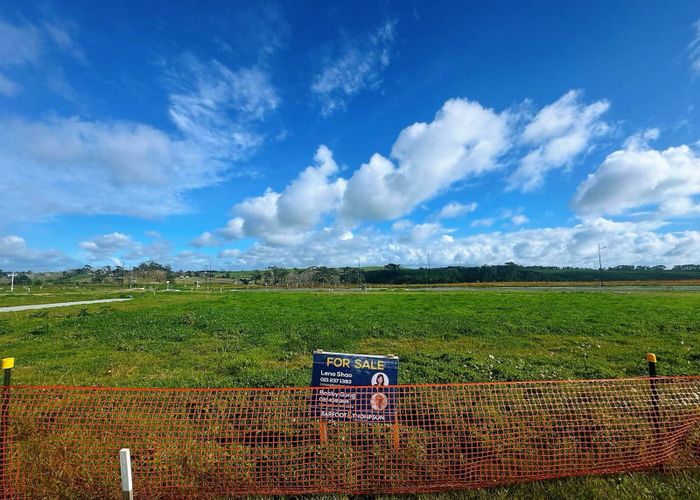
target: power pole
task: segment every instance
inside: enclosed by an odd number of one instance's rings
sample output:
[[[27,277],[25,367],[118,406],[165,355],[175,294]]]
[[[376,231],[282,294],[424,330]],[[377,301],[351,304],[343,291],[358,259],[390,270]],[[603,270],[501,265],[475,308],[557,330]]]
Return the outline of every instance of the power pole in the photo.
[[[606,248],[605,246],[601,246],[600,242],[598,245],[598,253],[599,273],[599,279],[600,287],[603,287],[602,272],[602,263],[601,250]]]
[[[10,292],[13,292],[14,288],[14,279],[16,276],[16,275],[13,271],[12,273],[8,275],[11,279],[11,288]]]
[[[427,257],[428,275],[429,289],[433,288],[432,287],[431,273],[430,256],[430,251],[428,251],[427,253]]]

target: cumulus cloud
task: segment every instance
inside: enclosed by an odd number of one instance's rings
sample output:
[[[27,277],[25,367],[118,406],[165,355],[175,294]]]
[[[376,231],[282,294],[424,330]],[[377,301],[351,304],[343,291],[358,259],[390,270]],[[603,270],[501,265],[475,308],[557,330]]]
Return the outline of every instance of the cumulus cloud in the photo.
[[[94,256],[97,265],[123,259],[138,261],[153,258],[176,269],[201,269],[210,264],[215,268],[263,268],[269,266],[304,267],[314,265],[343,266],[355,264],[359,255],[366,264],[400,263],[407,266],[423,266],[428,250],[435,265],[471,265],[500,264],[511,261],[524,265],[547,265],[592,267],[597,257],[597,244],[605,243],[604,266],[623,264],[650,265],[664,264],[668,266],[696,262],[700,251],[700,231],[664,231],[663,222],[617,222],[602,218],[589,218],[575,225],[510,231],[492,231],[466,237],[458,237],[436,223],[415,224],[406,220],[397,221],[389,233],[372,226],[355,231],[352,238],[344,238],[344,233],[326,228],[309,232],[302,244],[280,245],[259,240],[246,249],[225,249],[214,255],[189,250],[175,253],[165,246],[159,250],[152,248],[153,244],[142,243],[125,234],[115,233],[95,237],[80,244],[83,251]],[[68,258],[59,252],[29,250],[23,239],[13,236],[0,239],[0,267],[4,269],[54,269],[62,267]]]
[[[446,234],[454,231],[455,230],[444,228],[440,223],[431,222],[416,224],[407,220],[400,220],[393,224],[392,227],[395,237],[400,241],[407,242],[418,242],[425,241],[439,234]]]
[[[197,247],[207,247],[216,246],[221,244],[221,240],[215,235],[208,231],[206,231],[190,242],[190,245]]]
[[[655,209],[663,216],[687,215],[700,213],[700,205],[696,199],[700,192],[700,156],[697,151],[686,145],[674,147],[661,151],[649,147],[646,142],[637,136],[627,142],[627,148],[609,154],[601,165],[580,184],[573,199],[573,207],[577,213],[583,216],[610,215],[624,214],[634,209],[645,207]]]
[[[15,271],[26,270],[39,271],[59,269],[68,267],[74,264],[73,260],[62,252],[57,250],[39,250],[29,247],[25,239],[16,235],[0,236],[0,269],[7,271]]]
[[[157,234],[150,234],[151,242],[143,243],[134,239],[131,235],[118,232],[114,232],[97,236],[91,239],[83,241],[78,244],[79,248],[83,250],[83,257],[92,262],[102,263],[106,261],[114,262],[121,266],[123,261],[134,261],[147,260],[166,261],[171,259],[170,243],[163,239]]]
[[[492,227],[498,223],[502,224],[519,226],[528,223],[529,219],[525,214],[521,213],[521,209],[514,210],[505,208],[497,211],[497,213],[488,217],[476,219],[470,222],[470,227],[475,228],[481,228]]]
[[[437,195],[455,182],[468,177],[479,175],[497,168],[497,158],[508,148],[508,113],[498,114],[476,103],[461,99],[454,99],[445,103],[431,123],[415,123],[401,132],[392,148],[391,159],[375,154],[347,180],[337,175],[339,170],[331,151],[325,146],[320,146],[315,157],[316,165],[307,168],[280,193],[268,188],[262,195],[245,199],[233,207],[233,216],[225,227],[218,230],[217,235],[226,239],[255,237],[274,244],[297,244],[328,214],[336,215],[336,232],[345,233],[362,221],[395,219],[409,213],[419,204]],[[453,216],[475,209],[476,205],[454,204],[445,208],[444,216]],[[210,238],[203,234],[195,243],[205,242]]]
[[[306,232],[321,222],[323,216],[337,209],[346,185],[346,181],[336,176],[338,168],[331,151],[327,147],[322,145],[318,149],[314,158],[316,164],[308,167],[280,193],[268,188],[263,195],[246,199],[234,206],[232,211],[235,216],[217,233],[226,239],[236,239],[248,236],[260,238],[269,243],[278,244],[293,244],[301,241]]]
[[[92,240],[83,241],[79,243],[79,247],[87,252],[90,260],[99,260],[110,256],[115,252],[125,249],[131,250],[140,245],[135,242],[131,237],[118,232],[102,235],[97,237]]]
[[[415,123],[402,131],[392,148],[391,157],[394,161],[379,154],[374,154],[368,163],[361,166],[348,181],[341,210],[346,218],[358,220],[388,220],[400,217],[410,212],[419,204],[443,191],[456,181],[488,172],[498,168],[497,158],[508,149],[508,115],[484,108],[478,103],[464,99],[452,99],[447,101],[431,123]]]
[[[511,217],[511,222],[515,225],[521,225],[525,224],[529,221],[528,217],[522,214],[518,214]]]
[[[390,64],[391,49],[395,38],[395,21],[387,21],[374,32],[368,36],[361,39],[346,39],[342,49],[327,59],[320,73],[316,75],[311,86],[311,90],[321,103],[321,112],[325,117],[336,111],[345,109],[346,103],[352,96],[367,88],[372,89],[379,87],[383,69]]]
[[[405,236],[416,226],[409,222],[399,223],[399,229],[388,233],[369,227],[356,232],[352,240],[340,240],[336,235],[323,231],[316,231],[301,245],[283,247],[257,242],[231,263],[233,267],[256,268],[274,265],[302,267],[312,265],[345,266],[356,262],[359,254],[365,263],[378,264],[396,262],[409,266],[421,266],[429,249],[434,265],[471,265],[500,264],[510,261],[525,265],[592,266],[597,258],[597,244],[603,241],[606,246],[604,266],[623,264],[654,265],[659,264],[672,265],[697,261],[700,248],[700,231],[663,232],[661,224],[629,222],[616,222],[601,218],[593,218],[570,227],[557,227],[519,230],[508,232],[493,231],[462,238],[436,230],[427,238],[412,239]]]
[[[223,259],[229,259],[236,258],[240,257],[241,253],[242,252],[238,249],[226,249],[219,252],[218,256]]]
[[[478,206],[476,202],[465,204],[457,202],[452,202],[445,205],[440,211],[437,216],[439,219],[454,218],[473,212],[477,209]]]
[[[513,147],[516,118],[509,109],[500,113],[467,99],[451,99],[446,102],[430,123],[420,122],[403,129],[392,147],[389,157],[376,153],[346,180],[338,175],[338,168],[329,149],[322,145],[316,155],[317,167],[309,167],[281,192],[269,189],[259,196],[248,198],[234,206],[232,219],[215,234],[223,239],[259,238],[269,243],[294,245],[304,240],[311,230],[327,215],[333,216],[338,235],[367,222],[399,219],[408,215],[418,206],[438,196],[460,181],[493,172],[501,168],[501,160]],[[540,144],[541,151],[562,149],[562,156],[570,159],[581,151],[596,130],[600,132],[607,127],[597,119],[608,106],[604,101],[585,106],[578,101],[580,93],[572,91],[555,103],[542,109],[527,125],[519,138],[527,144]],[[527,216],[516,211],[504,210],[500,215],[474,220],[471,227],[485,227],[507,219],[512,225],[522,225],[528,222]],[[452,202],[430,217],[435,220],[457,217],[476,210],[477,205]],[[205,234],[195,244],[213,242],[211,235]],[[569,147],[572,140],[576,147]]]
[[[525,127],[519,139],[520,144],[532,149],[521,159],[518,167],[508,180],[507,189],[519,189],[525,192],[535,190],[543,185],[546,174],[551,170],[569,167],[575,159],[589,149],[592,140],[608,132],[609,126],[600,118],[609,109],[609,102],[602,100],[586,105],[581,102],[581,91],[573,90],[568,92],[557,101],[541,109],[537,114]]]

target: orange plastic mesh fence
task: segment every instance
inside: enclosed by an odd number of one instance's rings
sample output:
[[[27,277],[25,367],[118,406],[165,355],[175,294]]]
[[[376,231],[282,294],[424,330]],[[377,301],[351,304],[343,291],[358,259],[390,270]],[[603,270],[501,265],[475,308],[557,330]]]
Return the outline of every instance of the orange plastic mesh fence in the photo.
[[[396,423],[323,422],[313,417],[310,409],[313,393],[322,389],[123,389],[14,386],[2,394],[10,412],[3,415],[2,489],[5,495],[23,498],[52,497],[120,498],[118,449],[131,448],[134,494],[141,498],[185,497],[194,498],[249,494],[374,493],[424,492],[498,485],[556,477],[676,467],[692,467],[700,464],[700,377],[663,377],[637,379],[407,386],[395,386]],[[345,388],[337,390],[356,395],[373,388]]]

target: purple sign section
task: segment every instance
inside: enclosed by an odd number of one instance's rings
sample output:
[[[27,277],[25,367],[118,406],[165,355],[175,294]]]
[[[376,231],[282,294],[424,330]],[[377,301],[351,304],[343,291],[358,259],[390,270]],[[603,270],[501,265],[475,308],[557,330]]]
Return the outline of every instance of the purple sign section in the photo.
[[[326,420],[343,421],[358,421],[378,423],[391,423],[395,421],[395,386],[398,380],[398,357],[391,356],[364,355],[341,353],[330,353],[318,351],[313,353],[312,387],[328,388],[315,391],[312,398],[311,412],[314,417]]]

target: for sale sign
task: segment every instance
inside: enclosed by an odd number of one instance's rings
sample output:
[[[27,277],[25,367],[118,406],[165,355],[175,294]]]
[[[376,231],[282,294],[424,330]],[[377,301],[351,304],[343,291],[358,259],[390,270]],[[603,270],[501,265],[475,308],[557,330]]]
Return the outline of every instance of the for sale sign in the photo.
[[[398,356],[365,355],[316,351],[313,355],[312,386],[322,388],[314,392],[312,400],[312,416],[326,420],[359,421],[389,423],[394,421],[396,404],[395,399],[396,392],[394,388],[398,379]]]

